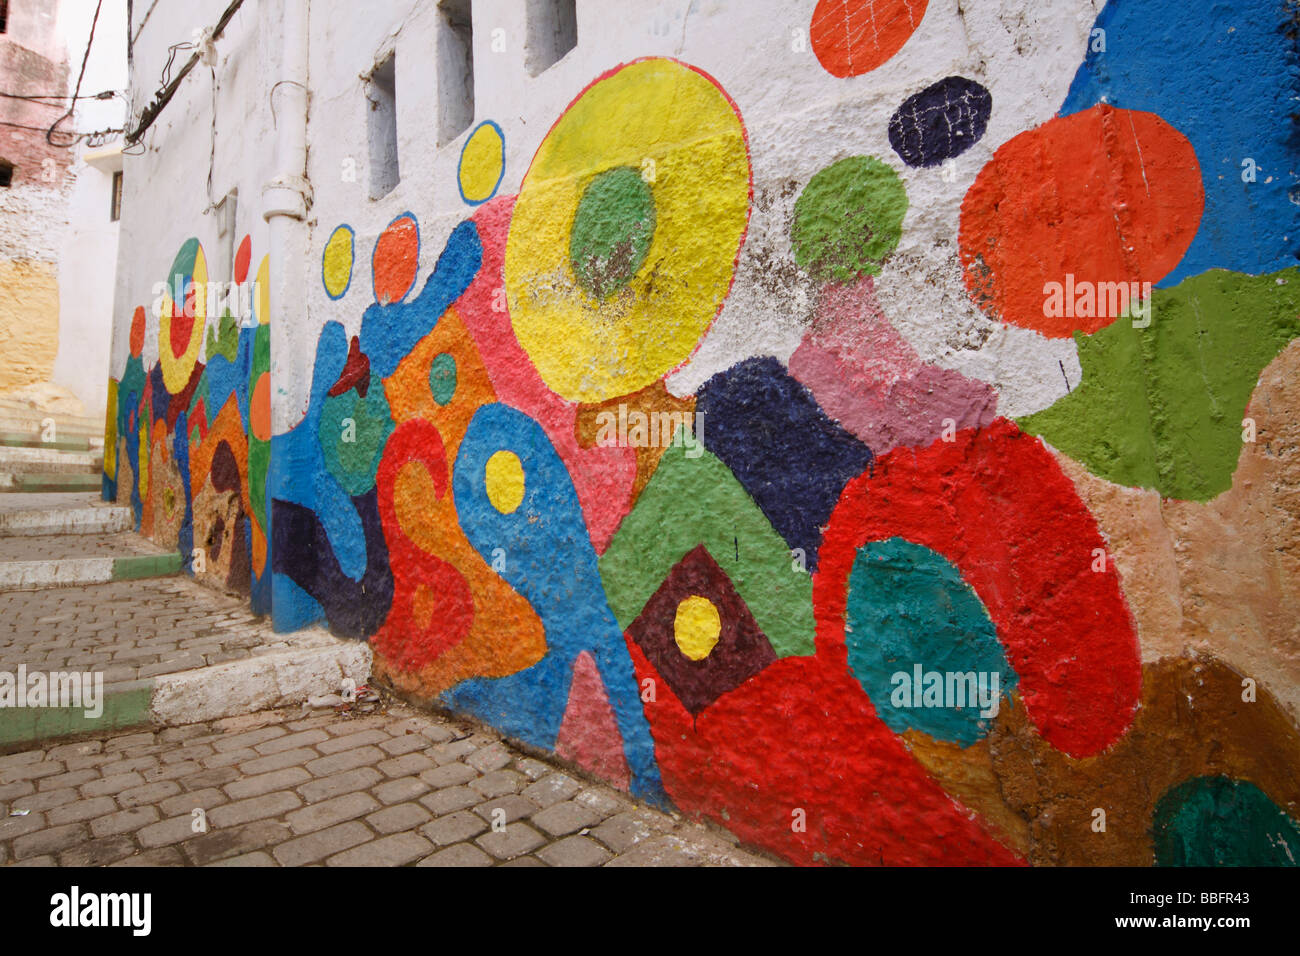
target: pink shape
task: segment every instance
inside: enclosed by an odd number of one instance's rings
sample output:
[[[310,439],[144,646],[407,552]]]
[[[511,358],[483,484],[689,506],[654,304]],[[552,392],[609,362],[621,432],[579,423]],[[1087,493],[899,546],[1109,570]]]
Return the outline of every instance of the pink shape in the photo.
[[[574,434],[578,405],[562,398],[547,387],[514,335],[504,292],[503,261],[514,196],[504,196],[486,203],[473,216],[483,249],[483,260],[477,276],[454,306],[475,340],[499,400],[535,418],[547,434],[571,476],[595,552],[603,554],[613,534],[628,511],[636,475],[636,452],[632,447],[580,447]]]
[[[630,774],[615,716],[595,661],[589,652],[583,651],[575,659],[568,702],[557,737],[555,750],[560,757],[569,760],[625,791],[630,787]]]
[[[958,372],[923,363],[907,341],[892,327],[875,298],[871,276],[849,285],[828,284],[821,289],[814,322],[788,363],[790,373],[811,391],[825,412],[865,443],[877,457],[898,446],[926,447],[942,435],[945,419],[953,419],[953,430],[988,425],[995,417],[997,393],[989,384],[967,378]]]

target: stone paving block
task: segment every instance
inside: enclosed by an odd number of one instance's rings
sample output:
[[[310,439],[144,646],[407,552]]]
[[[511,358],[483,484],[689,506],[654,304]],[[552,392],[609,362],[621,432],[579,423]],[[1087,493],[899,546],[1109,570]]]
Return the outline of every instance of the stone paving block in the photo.
[[[396,737],[392,737],[378,744],[384,751],[392,756],[401,756],[408,753],[426,749],[430,746],[429,740],[421,734],[412,733]]]
[[[513,761],[513,756],[505,746],[499,743],[493,743],[478,750],[466,757],[465,761],[468,765],[485,774],[508,766]]]
[[[670,834],[662,834],[640,843],[606,863],[605,866],[616,867],[630,866],[637,867],[697,867],[703,862],[703,854],[679,838]]]
[[[374,787],[371,792],[380,802],[386,805],[404,802],[415,799],[429,791],[431,787],[418,777],[410,776],[387,781]]]
[[[373,766],[388,756],[384,752],[373,746],[362,746],[312,760],[306,764],[306,768],[315,776],[322,777],[363,766]],[[392,775],[397,776],[405,775],[404,773]]]
[[[511,867],[509,868],[527,867],[536,868],[536,867],[545,868],[549,866],[535,856],[529,855],[525,855],[499,864],[502,868]]]
[[[187,813],[146,826],[138,831],[136,837],[142,847],[151,849],[179,843],[197,835],[192,828],[193,817]]]
[[[302,834],[325,828],[363,815],[379,809],[381,805],[368,794],[361,792],[352,792],[310,805],[287,815],[286,820],[296,834]]]
[[[474,812],[491,824],[496,818],[507,824],[530,816],[538,811],[537,806],[531,801],[521,795],[513,794],[508,794],[498,797],[489,799],[474,807]]]
[[[551,766],[533,758],[525,757],[515,760],[515,768],[531,780],[535,781],[554,771]]]
[[[103,866],[128,857],[137,851],[130,833],[122,833],[76,845],[62,851],[58,855],[59,866],[94,867]],[[0,862],[4,862],[1,855]]]
[[[15,860],[21,860],[31,857],[53,854],[88,840],[87,829],[83,823],[71,823],[66,825],[50,827],[18,837],[12,841],[11,851]]]
[[[97,769],[88,768],[50,776],[39,779],[37,789],[41,791],[55,790],[78,787],[92,780],[98,779],[101,775]]]
[[[494,859],[473,844],[461,843],[442,850],[420,861],[416,866],[425,867],[485,867],[494,865]]]
[[[298,866],[319,861],[373,839],[374,835],[363,823],[353,820],[286,841],[275,848],[273,855],[280,864],[286,866]]]
[[[477,816],[466,811],[458,811],[446,815],[426,824],[420,829],[420,833],[438,846],[446,846],[468,840],[487,830],[488,824]]]
[[[545,808],[569,799],[580,791],[581,783],[564,773],[551,773],[533,783],[522,791],[523,795],[533,801],[540,807]]]
[[[46,825],[45,813],[33,810],[28,814],[24,816],[10,816],[0,819],[0,843],[43,829]]]
[[[546,843],[546,838],[536,830],[522,822],[508,824],[503,830],[491,830],[475,839],[475,843],[482,849],[499,860],[507,860],[530,852]]]
[[[522,790],[528,782],[526,777],[514,771],[506,770],[496,770],[487,773],[483,776],[470,782],[469,786],[484,796],[490,798],[518,792]]]
[[[160,819],[159,810],[153,806],[138,806],[99,817],[90,822],[91,833],[96,838],[113,836],[133,832]]]
[[[414,829],[432,818],[430,812],[417,803],[405,803],[382,809],[366,817],[366,823],[378,833],[384,835]]]
[[[384,778],[374,767],[361,767],[313,780],[296,788],[296,792],[309,804],[318,802],[347,793],[368,788]]]
[[[592,829],[590,835],[598,839],[617,854],[625,853],[638,843],[645,841],[665,831],[661,823],[639,811],[630,811],[613,816]]]
[[[219,860],[205,865],[212,867],[273,867],[277,865],[270,855],[262,851],[258,851],[231,858]]]
[[[464,784],[479,777],[477,771],[463,763],[456,762],[443,765],[420,773],[419,778],[431,787],[437,789]]]
[[[323,741],[327,741],[331,739],[327,733],[319,728],[289,734],[254,745],[253,749],[264,755],[269,755],[301,747],[309,747]]]
[[[432,769],[437,766],[433,760],[421,753],[408,753],[408,754],[382,761],[375,766],[388,777],[394,778],[416,774]]]
[[[561,840],[537,851],[537,856],[550,866],[563,867],[591,867],[601,865],[613,857],[612,853],[595,841],[581,835],[574,835]]]
[[[459,786],[445,788],[420,798],[420,802],[437,816],[474,806],[482,800],[481,795],[467,787]]]
[[[224,790],[233,801],[272,792],[278,790],[286,790],[313,779],[304,768],[294,766],[262,774],[242,778],[226,785]]]
[[[156,804],[160,801],[180,793],[181,789],[180,785],[172,780],[163,780],[146,784],[142,786],[122,791],[117,796],[117,802],[122,808],[126,809],[147,804]]]
[[[603,818],[632,808],[635,804],[629,799],[625,799],[603,790],[595,788],[588,788],[580,792],[572,798],[576,802],[592,810]]]
[[[184,844],[184,852],[192,864],[202,866],[221,860],[273,847],[291,838],[293,834],[289,827],[278,821],[263,819],[239,826],[222,829],[212,829],[208,833],[199,835]]]
[[[215,827],[229,827],[283,814],[302,805],[302,800],[289,790],[273,793],[225,804],[214,809],[208,815],[209,819]]]
[[[532,823],[556,838],[567,835],[600,822],[600,816],[589,808],[572,801],[564,801],[542,810],[532,816]]]
[[[187,792],[161,801],[158,806],[164,817],[171,817],[186,814],[191,814],[194,809],[202,809],[206,811],[230,801],[225,793],[215,788],[209,788],[200,790]]]
[[[53,808],[47,812],[46,816],[50,826],[80,822],[113,813],[117,808],[116,802],[109,796],[87,798]]]
[[[315,751],[309,748],[298,748],[264,756],[246,761],[242,761],[237,765],[241,775],[256,775],[270,772],[293,766],[307,765],[318,758]]]
[[[426,856],[433,848],[432,844],[417,834],[409,832],[394,834],[362,845],[331,857],[326,861],[329,866],[401,866]]]
[[[122,773],[115,773],[85,784],[81,788],[82,795],[88,797],[111,795],[142,785],[146,782],[139,772],[132,771]]]
[[[370,744],[386,743],[392,739],[384,730],[376,728],[369,728],[341,736],[333,737],[316,745],[315,749],[320,753],[327,756]]]
[[[77,790],[69,788],[60,790],[48,791],[15,798],[12,805],[16,809],[27,809],[33,811],[40,811],[62,806],[80,800],[80,795]]]
[[[224,767],[205,770],[192,775],[179,778],[181,785],[191,790],[198,790],[222,786],[240,777],[239,771],[232,767]]]

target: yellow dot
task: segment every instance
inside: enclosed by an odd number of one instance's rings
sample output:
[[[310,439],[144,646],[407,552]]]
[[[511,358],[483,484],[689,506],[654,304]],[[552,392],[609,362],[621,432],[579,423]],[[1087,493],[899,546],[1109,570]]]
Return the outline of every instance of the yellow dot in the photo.
[[[512,513],[519,507],[523,499],[525,487],[524,472],[519,458],[512,452],[501,450],[491,456],[485,466],[485,484],[489,500],[498,511],[504,514]]]
[[[461,155],[458,173],[461,191],[466,201],[475,204],[483,202],[494,195],[501,179],[504,162],[504,141],[499,128],[489,121],[481,124],[467,140]]]
[[[674,635],[676,643],[683,654],[691,660],[702,660],[710,654],[718,640],[721,628],[720,615],[714,604],[706,598],[699,596],[690,596],[680,602],[677,608],[674,624]]]
[[[353,267],[353,231],[345,225],[340,225],[332,233],[325,246],[322,262],[322,271],[323,281],[327,292],[331,298],[336,299],[342,296],[349,286]]]

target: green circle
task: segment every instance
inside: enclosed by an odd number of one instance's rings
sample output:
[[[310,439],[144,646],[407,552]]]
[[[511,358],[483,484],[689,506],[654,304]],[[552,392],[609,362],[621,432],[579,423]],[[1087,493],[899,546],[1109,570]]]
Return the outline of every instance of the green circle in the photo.
[[[439,406],[444,406],[449,403],[454,395],[457,385],[457,369],[455,358],[449,353],[444,352],[437,355],[432,361],[429,376],[429,380],[432,396]]]
[[[585,189],[577,207],[571,232],[569,250],[570,262],[577,281],[588,293],[601,300],[607,299],[626,284],[643,264],[648,253],[656,224],[655,204],[652,192],[637,170],[631,167],[617,167],[598,174]]]
[[[874,157],[854,156],[839,161],[816,173],[804,188],[795,204],[791,238],[796,262],[818,281],[850,282],[864,275],[878,275],[882,263],[898,244],[908,203],[903,183],[892,168]]]

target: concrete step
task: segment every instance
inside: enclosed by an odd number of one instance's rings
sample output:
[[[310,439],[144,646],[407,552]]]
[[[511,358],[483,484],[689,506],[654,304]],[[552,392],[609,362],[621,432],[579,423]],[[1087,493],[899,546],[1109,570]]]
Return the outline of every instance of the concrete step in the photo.
[[[64,474],[100,474],[103,466],[102,452],[88,450],[74,451],[60,450],[38,447],[11,447],[0,447],[0,471],[15,475]]]
[[[115,557],[75,557],[30,561],[0,561],[0,591],[29,590],[90,585],[122,580],[169,576],[180,573],[183,558],[179,552],[152,555],[126,555]]]
[[[0,538],[55,535],[107,534],[128,531],[135,525],[130,507],[104,504],[69,507],[50,507],[0,512]]]
[[[373,656],[366,642],[342,640],[317,627],[288,634],[274,634],[266,627],[266,650],[242,660],[169,673],[127,682],[99,685],[94,694],[95,710],[88,710],[86,697],[69,706],[17,707],[0,708],[0,753],[12,752],[47,740],[140,728],[163,728],[244,715],[272,709],[306,706],[309,701],[347,692],[368,684]],[[83,682],[95,683],[93,672],[79,675]]]
[[[46,415],[36,412],[26,414],[0,409],[0,433],[25,435],[34,437],[38,440],[45,440],[47,436],[56,441],[70,438],[91,437],[102,439],[106,425],[102,419],[74,418]],[[47,422],[53,421],[52,429],[48,428]]]
[[[7,471],[0,471],[0,492],[13,493],[76,492],[92,492],[100,490],[102,486],[102,474],[17,474]]]
[[[61,451],[92,451],[103,447],[102,437],[96,441],[90,437],[74,436],[51,442],[45,442],[39,436],[29,432],[0,432],[0,447],[33,448]]]

